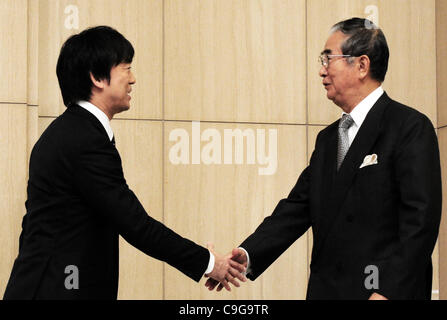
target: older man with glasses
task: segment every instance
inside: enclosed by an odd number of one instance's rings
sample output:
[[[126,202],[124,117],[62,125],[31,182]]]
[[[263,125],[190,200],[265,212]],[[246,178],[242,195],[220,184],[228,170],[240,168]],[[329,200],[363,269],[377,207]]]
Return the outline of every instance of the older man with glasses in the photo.
[[[233,249],[233,259],[248,266],[248,278],[255,281],[287,248],[311,227],[313,232],[313,248],[307,299],[431,299],[432,267],[431,256],[438,234],[441,212],[441,178],[439,153],[437,139],[432,123],[426,116],[416,110],[392,100],[382,88],[388,66],[389,49],[383,32],[367,19],[353,18],[334,25],[320,57],[321,67],[319,72],[327,95],[342,111],[341,118],[320,132],[308,167],[304,170],[287,198],[280,201],[274,211],[237,249]],[[217,286],[217,280],[208,280],[206,284],[211,291]]]

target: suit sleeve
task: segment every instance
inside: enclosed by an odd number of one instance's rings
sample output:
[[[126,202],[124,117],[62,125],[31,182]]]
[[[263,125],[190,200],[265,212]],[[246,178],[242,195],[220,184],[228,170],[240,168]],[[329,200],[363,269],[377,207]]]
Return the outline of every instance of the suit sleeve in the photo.
[[[250,259],[250,273],[246,275],[250,280],[254,280],[260,275],[285,251],[300,237],[304,234],[311,224],[309,209],[309,167],[307,167],[300,176],[296,184],[286,199],[283,199],[278,203],[271,216],[265,218],[255,231],[240,246],[248,252]]]
[[[132,245],[152,257],[166,262],[196,281],[200,280],[207,268],[210,256],[208,250],[181,236],[148,215],[136,196],[128,187],[123,175],[121,160],[117,151],[109,143],[94,142],[81,153],[78,166],[75,174],[75,184],[82,197],[92,209],[93,214],[99,214],[108,223],[112,224],[123,238]]]
[[[399,223],[398,228],[398,235],[399,239],[398,246],[390,257],[379,269],[379,288],[378,292],[389,299],[412,299],[411,292],[417,292],[416,288],[421,285],[423,277],[431,277],[431,270],[427,273],[428,265],[438,234],[441,215],[441,174],[439,152],[437,138],[433,127],[429,119],[418,112],[407,119],[401,130],[401,136],[397,145],[396,159],[394,159],[395,175],[398,186],[398,194],[400,198],[400,203],[397,209]],[[427,288],[430,292],[432,288]]]

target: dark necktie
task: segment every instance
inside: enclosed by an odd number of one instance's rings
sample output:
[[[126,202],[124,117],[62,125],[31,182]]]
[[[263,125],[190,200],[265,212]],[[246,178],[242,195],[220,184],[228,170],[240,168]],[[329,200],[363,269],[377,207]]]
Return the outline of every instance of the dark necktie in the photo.
[[[349,143],[348,130],[352,125],[354,122],[352,118],[349,114],[344,114],[341,119],[339,123],[338,134],[338,144],[337,165],[337,169],[338,171],[344,159],[349,148]]]

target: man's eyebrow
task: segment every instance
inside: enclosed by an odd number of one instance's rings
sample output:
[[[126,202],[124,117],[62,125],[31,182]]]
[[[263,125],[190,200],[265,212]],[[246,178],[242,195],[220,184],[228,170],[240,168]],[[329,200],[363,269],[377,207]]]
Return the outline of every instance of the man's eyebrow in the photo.
[[[323,54],[331,54],[332,52],[332,50],[330,49],[325,49],[325,50],[320,53]]]

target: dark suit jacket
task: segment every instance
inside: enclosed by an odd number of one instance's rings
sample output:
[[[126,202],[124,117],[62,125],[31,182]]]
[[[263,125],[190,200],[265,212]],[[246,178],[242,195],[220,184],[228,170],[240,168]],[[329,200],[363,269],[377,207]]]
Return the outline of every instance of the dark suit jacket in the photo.
[[[309,165],[303,172],[287,198],[280,201],[272,214],[241,245],[250,255],[252,271],[248,276],[253,281],[311,226],[313,233],[313,246],[307,295],[307,299],[366,299],[375,291],[390,299],[431,299],[432,270],[431,255],[437,238],[441,213],[441,178],[439,153],[436,135],[430,120],[419,112],[392,100],[384,93],[369,112],[355,138],[338,173],[336,167],[338,120],[320,132]],[[364,280],[373,273],[365,268],[370,265],[377,266],[379,274],[379,288],[367,290]],[[377,154],[378,164],[359,168],[366,155]]]
[[[72,105],[50,125],[37,142],[31,154],[26,206],[27,212],[23,219],[18,256],[16,260],[3,299],[113,299],[117,298],[119,257],[118,235],[122,235],[129,243],[150,256],[168,263],[196,281],[201,278],[207,267],[209,259],[208,250],[180,236],[149,216],[125,181],[119,154],[100,122],[89,112],[79,106]],[[65,274],[65,267],[75,265],[79,271],[79,289],[66,290],[64,281],[71,273]]]

